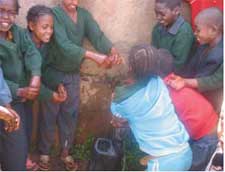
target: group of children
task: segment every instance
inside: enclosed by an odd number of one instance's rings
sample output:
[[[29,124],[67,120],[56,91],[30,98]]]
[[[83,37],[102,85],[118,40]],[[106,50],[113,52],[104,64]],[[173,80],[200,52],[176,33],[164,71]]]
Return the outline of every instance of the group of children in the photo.
[[[210,102],[218,105],[218,94],[223,88],[223,42],[222,35],[223,21],[222,12],[216,8],[210,8],[201,12],[196,18],[195,22],[196,28],[195,34],[200,45],[190,59],[190,56],[195,40],[191,27],[180,15],[181,5],[181,0],[155,0],[155,10],[158,22],[152,33],[152,46],[144,44],[132,48],[129,57],[129,82],[116,88],[111,108],[114,115],[112,123],[116,126],[121,126],[124,122],[128,121],[141,150],[149,154],[147,170],[204,170],[217,145],[218,139],[216,133],[216,128],[218,116]],[[61,0],[60,4],[52,9],[42,5],[36,5],[29,9],[27,16],[27,28],[23,29],[15,24],[15,19],[19,12],[19,5],[18,0],[0,0],[0,95],[0,105],[5,107],[0,109],[0,119],[5,120],[0,122],[0,162],[2,170],[26,170],[26,163],[29,159],[28,150],[32,128],[32,104],[37,98],[40,102],[40,141],[38,146],[40,153],[39,170],[50,170],[50,148],[54,141],[55,125],[59,127],[61,150],[60,157],[67,170],[77,170],[77,165],[69,153],[73,141],[79,102],[79,75],[80,65],[85,58],[93,61],[105,68],[121,63],[120,55],[103,33],[96,22],[88,11],[78,6],[78,0]],[[82,45],[85,37],[87,37],[100,54],[84,49]],[[208,100],[199,93],[206,95]]]
[[[195,19],[195,34],[198,46],[195,49],[195,38],[191,26],[180,16],[181,4],[181,0],[155,0],[155,10],[158,23],[153,30],[152,35],[152,45],[140,45],[132,48],[128,57],[129,75],[129,80],[116,87],[111,105],[111,109],[113,116],[111,123],[116,127],[120,127],[128,123],[138,143],[141,150],[149,155],[145,159],[148,171],[184,171],[188,170],[197,171],[204,171],[209,163],[210,159],[217,147],[218,142],[217,129],[218,120],[222,102],[223,90],[223,17],[222,13],[218,8],[212,7],[204,10],[199,13]],[[168,50],[172,56],[162,53],[161,49]]]
[[[94,61],[106,69],[122,62],[117,51],[103,33],[98,25],[89,12],[82,8],[78,7],[78,0],[61,0],[60,5],[52,9],[41,5],[37,5],[29,9],[27,16],[28,28],[24,29],[15,24],[15,19],[19,12],[19,5],[18,0],[0,0],[0,64],[4,78],[10,90],[7,89],[1,90],[5,95],[2,101],[6,107],[10,102],[10,109],[14,109],[19,115],[19,117],[15,117],[10,120],[6,119],[4,124],[1,124],[0,143],[0,159],[1,169],[13,171],[16,170],[26,171],[26,162],[29,162],[28,150],[32,128],[32,104],[35,99],[39,99],[40,103],[40,141],[39,145],[40,155],[40,160],[39,164],[40,170],[49,170],[50,160],[50,148],[54,141],[55,126],[58,125],[60,134],[61,152],[60,156],[67,170],[77,170],[77,165],[68,152],[73,142],[73,138],[78,110],[79,94],[79,71],[81,62],[86,58]],[[89,39],[93,45],[101,54],[86,50],[82,46],[85,36]],[[10,113],[5,109],[8,113],[1,113],[1,116],[9,114],[16,116],[16,113]]]

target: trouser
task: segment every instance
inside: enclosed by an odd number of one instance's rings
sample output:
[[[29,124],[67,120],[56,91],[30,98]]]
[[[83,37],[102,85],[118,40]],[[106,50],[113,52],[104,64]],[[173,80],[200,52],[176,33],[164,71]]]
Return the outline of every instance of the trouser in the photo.
[[[44,101],[40,102],[41,117],[40,122],[40,137],[39,150],[41,154],[45,155],[49,155],[51,146],[54,142],[56,125],[58,126],[59,132],[59,136],[60,140],[61,148],[69,150],[71,148],[73,141],[76,123],[77,113],[78,113],[79,95],[79,83],[80,78],[79,75],[71,74],[65,74],[64,79],[62,84],[63,84],[67,92],[68,97],[64,103],[58,104],[53,103],[51,100],[47,101]]]
[[[188,146],[186,149],[178,153],[171,154],[166,156],[158,157],[160,158],[151,159],[148,163],[147,171],[187,171],[191,167],[192,157],[192,152],[190,147]]]
[[[26,122],[27,124],[26,118],[25,107],[25,103],[17,103],[13,104],[12,102],[12,108],[20,115],[21,121],[20,126],[18,130],[10,133],[5,132],[4,130],[4,126],[2,122],[0,124],[0,162],[2,170],[13,171],[25,171],[27,167],[25,167],[28,150],[27,142],[26,127]]]
[[[193,140],[190,141],[190,144],[192,149],[193,155],[193,159],[192,166],[190,170],[191,171],[204,171],[206,167],[209,162],[211,157],[216,149],[218,142],[218,138],[216,133],[213,134],[209,135],[207,135],[200,139],[195,141]]]

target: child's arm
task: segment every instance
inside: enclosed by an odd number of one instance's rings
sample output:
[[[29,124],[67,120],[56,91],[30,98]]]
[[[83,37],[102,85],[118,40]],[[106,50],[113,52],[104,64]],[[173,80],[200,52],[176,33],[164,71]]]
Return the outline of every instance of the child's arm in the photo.
[[[25,65],[27,71],[30,72],[31,76],[30,83],[29,82],[29,87],[34,88],[40,89],[41,79],[40,81],[41,72],[41,68],[42,60],[41,56],[39,52],[36,48],[33,42],[30,37],[26,31],[22,30],[21,33],[21,48],[24,53]]]
[[[195,78],[183,78],[179,76],[175,75],[169,75],[171,76],[167,79],[166,83],[176,90],[179,90],[183,88],[184,87],[188,87],[195,88],[201,91],[208,91],[217,89],[222,87],[223,85],[223,64],[221,64],[220,68],[214,73],[211,75],[205,77]]]

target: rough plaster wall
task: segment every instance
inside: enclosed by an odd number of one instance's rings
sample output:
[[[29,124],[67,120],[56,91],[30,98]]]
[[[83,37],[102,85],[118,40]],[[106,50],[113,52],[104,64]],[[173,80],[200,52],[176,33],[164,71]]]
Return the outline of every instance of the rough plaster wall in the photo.
[[[125,56],[128,49],[133,45],[139,43],[149,43],[151,38],[151,30],[155,24],[154,5],[154,0],[80,0],[79,2],[82,7],[84,7],[90,11],[98,22],[105,33],[111,40],[121,53],[121,54]],[[106,75],[109,76],[116,75],[124,70],[125,66],[119,66],[111,70],[107,71],[100,69],[93,63],[89,61],[85,61],[81,68],[82,73],[81,82],[81,101],[79,117],[79,134],[82,140],[90,133],[101,135],[107,135],[110,130],[109,122],[110,118],[109,108],[111,93],[110,86],[106,79]],[[51,6],[59,4],[60,0],[19,0],[22,7],[20,11],[20,15],[17,20],[19,24],[26,26],[25,16],[29,7],[35,4],[43,4]],[[184,13],[188,20],[189,13],[186,6],[184,6]],[[92,49],[88,42],[84,45],[89,49]]]

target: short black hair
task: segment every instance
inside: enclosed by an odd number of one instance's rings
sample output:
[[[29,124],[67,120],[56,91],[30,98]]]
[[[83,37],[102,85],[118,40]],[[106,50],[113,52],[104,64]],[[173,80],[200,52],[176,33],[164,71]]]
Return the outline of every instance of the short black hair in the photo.
[[[182,0],[156,0],[155,3],[162,3],[166,5],[166,7],[167,7],[171,10],[172,10],[177,7],[180,7],[182,3]]]
[[[173,71],[173,56],[167,50],[163,49],[157,49],[154,47],[148,44],[139,44],[141,45],[134,46],[129,53],[128,64],[131,69],[131,73],[134,77],[134,78],[139,80],[140,79],[154,75],[158,75],[162,77],[164,77]]]
[[[206,9],[205,9],[200,12],[199,13],[196,17],[195,19],[195,23],[202,23],[208,26],[208,27],[217,26],[221,31],[222,33],[223,27],[223,13],[219,8],[215,7],[211,7]]]
[[[19,0],[14,0],[16,6],[16,10],[17,14],[19,13],[20,5],[19,4]],[[1,0],[0,0],[1,3],[3,1]]]
[[[28,24],[29,22],[33,22],[36,23],[40,16],[49,15],[53,16],[53,12],[52,12],[51,8],[48,7],[44,5],[37,5],[33,6],[28,10],[27,17],[26,16]]]

